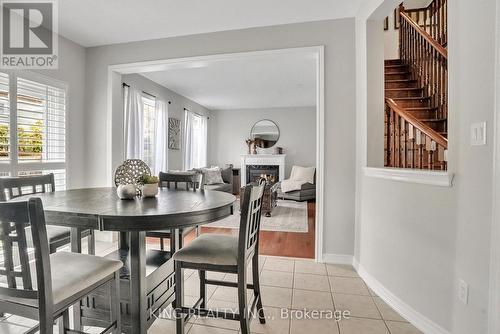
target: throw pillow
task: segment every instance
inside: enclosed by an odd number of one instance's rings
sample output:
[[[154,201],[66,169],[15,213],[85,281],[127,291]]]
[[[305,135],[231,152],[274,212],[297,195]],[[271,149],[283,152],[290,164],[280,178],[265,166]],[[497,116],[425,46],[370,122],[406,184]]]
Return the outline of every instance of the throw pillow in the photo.
[[[309,167],[293,166],[292,169],[290,180],[298,181],[302,181],[314,184],[315,167]]]
[[[223,178],[222,180],[221,169],[218,167],[214,167],[212,168],[203,168],[202,171],[204,179],[204,184],[208,185],[224,183]]]

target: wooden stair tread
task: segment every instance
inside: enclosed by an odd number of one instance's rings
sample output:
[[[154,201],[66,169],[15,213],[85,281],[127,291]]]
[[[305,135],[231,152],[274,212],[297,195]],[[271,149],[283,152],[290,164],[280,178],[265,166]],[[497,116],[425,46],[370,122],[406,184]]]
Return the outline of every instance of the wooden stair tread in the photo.
[[[409,82],[417,82],[417,80],[413,79],[394,79],[390,80],[385,80],[385,83],[392,83]]]
[[[394,97],[390,99],[397,100],[424,100],[422,99],[428,100],[431,98],[429,97]]]
[[[405,87],[403,88],[388,88],[384,90],[388,91],[392,91],[409,90],[423,90],[423,88],[421,87]]]
[[[408,107],[404,108],[404,109],[412,111],[416,111],[427,110],[432,111],[437,110],[437,107]]]

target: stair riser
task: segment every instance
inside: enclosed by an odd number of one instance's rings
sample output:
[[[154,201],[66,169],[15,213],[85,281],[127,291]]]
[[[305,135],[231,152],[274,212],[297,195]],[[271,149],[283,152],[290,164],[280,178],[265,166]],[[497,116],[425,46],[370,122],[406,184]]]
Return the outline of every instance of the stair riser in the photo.
[[[422,97],[423,95],[423,90],[421,89],[417,90],[410,90],[390,91],[385,91],[385,96],[390,98],[397,97]]]
[[[405,82],[385,82],[385,87],[386,89],[405,88],[416,88],[418,87],[418,83],[414,81],[407,81]]]
[[[422,122],[427,125],[437,132],[441,132],[446,131],[446,121],[430,122],[426,121]]]
[[[410,79],[410,73],[385,73],[385,80],[399,80]]]
[[[402,61],[399,59],[392,59],[390,60],[385,60],[385,65],[398,65],[402,64]]]
[[[437,112],[434,110],[406,110],[408,113],[419,119],[430,119],[437,118]]]
[[[421,107],[430,107],[430,103],[429,99],[425,99],[407,100],[401,100],[395,99],[396,104],[404,108]]]
[[[391,65],[385,67],[385,71],[386,75],[388,73],[402,72],[406,72],[408,71],[408,67],[405,65]]]

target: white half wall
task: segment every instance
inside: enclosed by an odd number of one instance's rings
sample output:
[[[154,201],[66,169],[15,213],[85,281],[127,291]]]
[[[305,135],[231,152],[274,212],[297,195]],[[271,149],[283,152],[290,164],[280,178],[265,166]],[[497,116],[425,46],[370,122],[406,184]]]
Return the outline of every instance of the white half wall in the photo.
[[[437,326],[415,322],[419,328],[441,328],[450,334],[487,333],[487,313],[489,297],[489,253],[490,249],[493,144],[492,127],[494,116],[495,21],[495,0],[468,1],[464,0],[451,1],[449,5],[449,156],[449,170],[456,175],[453,188],[444,188],[371,178],[365,175],[363,170],[370,156],[367,132],[370,115],[377,103],[367,89],[370,84],[367,74],[374,70],[369,54],[376,52],[383,53],[383,46],[367,48],[367,19],[378,21],[383,19],[390,8],[397,6],[398,1],[380,0],[372,3],[373,7],[365,9],[356,20],[357,48],[357,130],[356,239],[355,259],[369,275],[421,317],[414,318],[428,319]],[[471,123],[487,121],[487,146],[472,147],[469,143]],[[462,279],[469,284],[469,302],[465,306],[457,299],[458,279]]]
[[[269,119],[275,122],[280,130],[280,138],[276,145],[283,148],[286,155],[285,178],[289,178],[292,165],[309,166],[316,166],[316,107],[297,107],[293,108],[249,109],[212,111],[209,123],[209,136],[211,145],[209,147],[209,160],[211,164],[220,166],[231,163],[236,167],[241,167],[240,155],[248,153],[245,139],[250,137],[250,130],[255,123],[262,119]],[[260,153],[274,153],[274,147],[267,150],[259,150]]]
[[[85,141],[87,145],[85,166],[88,186],[110,185],[111,181],[111,145],[112,139],[108,132],[114,125],[114,120],[106,117],[111,107],[108,100],[108,66],[115,64],[124,64],[134,62],[240,52],[325,45],[325,183],[323,252],[335,254],[352,254],[354,247],[354,195],[355,173],[355,77],[355,42],[354,19],[341,19],[221,32],[98,47],[87,49],[86,109],[89,113],[86,119],[87,135]]]
[[[122,76],[122,81],[138,89],[154,95],[158,98],[166,102],[171,101],[171,104],[168,105],[168,117],[179,119],[181,122],[181,130],[183,133],[184,125],[184,107],[189,110],[210,117],[210,111],[197,103],[185,97],[138,74],[127,74]],[[183,143],[183,139],[181,139],[181,149],[179,150],[168,149],[168,168],[174,170],[181,170],[183,167],[183,152],[184,147]]]

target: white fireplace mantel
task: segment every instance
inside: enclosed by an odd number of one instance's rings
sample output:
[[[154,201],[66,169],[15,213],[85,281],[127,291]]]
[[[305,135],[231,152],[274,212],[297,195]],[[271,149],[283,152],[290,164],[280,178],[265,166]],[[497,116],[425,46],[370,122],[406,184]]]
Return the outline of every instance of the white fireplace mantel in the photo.
[[[283,181],[285,174],[285,159],[286,155],[282,154],[279,155],[275,154],[259,154],[251,155],[245,154],[247,155],[241,155],[241,184],[246,186],[247,182],[246,178],[247,176],[246,166],[251,165],[275,165],[279,167],[279,181]]]

